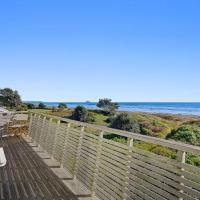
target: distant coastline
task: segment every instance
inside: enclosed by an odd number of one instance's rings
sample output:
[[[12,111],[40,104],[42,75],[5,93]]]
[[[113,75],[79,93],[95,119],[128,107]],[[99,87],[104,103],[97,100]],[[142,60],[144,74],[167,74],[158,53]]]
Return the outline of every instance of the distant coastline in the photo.
[[[119,102],[119,110],[121,111],[140,112],[159,113],[177,114],[188,115],[199,115],[200,117],[200,102]],[[85,106],[87,108],[92,109],[96,109],[96,102],[91,102],[87,101],[85,102],[64,102],[68,107],[73,108],[79,105]],[[55,106],[59,106],[57,105],[61,102],[42,102],[43,103],[48,106],[52,107]],[[36,104],[40,103],[42,101],[27,101],[30,103]]]

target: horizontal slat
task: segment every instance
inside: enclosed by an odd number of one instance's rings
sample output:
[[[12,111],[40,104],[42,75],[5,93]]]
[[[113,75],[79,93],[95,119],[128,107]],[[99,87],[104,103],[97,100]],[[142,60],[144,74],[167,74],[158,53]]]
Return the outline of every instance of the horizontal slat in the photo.
[[[117,166],[113,165],[113,164],[102,160],[101,163],[101,165],[103,165],[111,169],[112,170],[114,170],[112,171],[123,175],[124,177],[126,172],[125,170],[125,166],[124,169],[120,168]]]
[[[127,150],[126,154],[120,153],[111,149],[107,147],[103,146],[103,151],[108,153],[112,155],[114,155],[122,159],[127,159],[128,152]]]
[[[100,187],[102,192],[108,194],[106,195],[112,199],[116,199],[121,200],[121,198],[118,194],[117,196],[117,193],[114,192],[101,182],[99,181],[97,182],[98,190]]]
[[[77,177],[79,181],[80,181],[90,190],[92,186],[92,182],[91,179],[88,178],[79,173],[78,175],[77,173]]]
[[[110,158],[103,155],[101,155],[101,161],[110,163],[114,166],[116,166],[123,170],[124,170],[124,169],[126,165],[124,165],[118,162],[119,161],[111,160]]]
[[[153,198],[159,200],[164,200],[168,199],[170,200],[171,196],[172,198],[172,200],[174,199],[174,200],[178,198],[174,197],[168,193],[157,188],[158,187],[144,180],[142,177],[132,176],[130,181],[130,185],[131,183],[134,187],[137,183],[137,185],[141,185],[140,186],[141,191],[149,195]]]
[[[81,159],[80,158],[78,167],[82,167],[86,168],[90,170],[92,174],[94,174],[96,166],[94,164],[88,163]]]
[[[147,185],[143,182],[138,181],[136,182],[135,182],[131,180],[130,179],[130,183],[129,188],[131,188],[130,191],[134,191],[134,187],[135,188],[142,193],[139,194],[143,193],[145,195],[141,196],[141,197],[148,200],[147,196],[148,197],[150,198],[148,199],[162,200],[166,200],[166,198],[161,196],[152,190],[145,186]]]
[[[173,190],[173,188],[168,186],[167,184],[164,185],[160,183],[160,182],[155,179],[154,179],[149,176],[138,171],[133,170],[132,172],[133,176],[131,176],[131,180],[134,180],[135,182],[139,181],[144,183],[143,184],[150,188],[151,190],[156,192],[157,191],[160,195],[164,195],[166,197],[171,200],[172,199],[177,199],[173,196],[175,195],[179,195],[177,196],[182,197],[193,200],[195,198],[190,197],[187,195],[183,193],[179,193],[178,190]],[[174,195],[169,194],[171,193],[174,193]],[[145,182],[145,183],[143,182],[144,180]],[[166,192],[167,191],[169,192]]]
[[[98,148],[98,144],[97,143],[93,143],[87,140],[83,139],[82,140],[81,146],[82,145],[87,146],[87,147],[92,149],[95,150]]]
[[[75,141],[79,141],[79,138],[81,137],[77,137],[72,134],[68,134],[68,136],[71,140]]]
[[[97,154],[97,151],[95,151],[92,149],[86,147],[82,145],[81,150],[81,152],[85,154],[90,156],[91,157],[95,159]]]
[[[122,193],[122,188],[118,189],[120,188],[116,188],[113,184],[111,184],[104,179],[102,179],[101,176],[98,180],[97,185],[104,185],[107,189],[108,187],[109,193],[110,194],[114,197],[117,195],[118,196],[122,198],[123,192]]]
[[[131,190],[127,191],[127,195],[131,198],[129,199],[137,199],[135,200],[139,199],[150,200],[154,200],[154,198],[153,198],[149,195],[147,190],[144,189],[146,188],[139,185],[137,183],[135,184],[133,185],[135,186],[131,185]],[[150,190],[149,192],[151,192]]]
[[[107,148],[115,151],[121,153],[126,154],[127,152],[127,150],[122,149],[110,144],[103,142],[102,145],[102,147],[106,147]]]
[[[101,187],[97,186],[96,191],[97,196],[101,199],[106,200],[113,200],[113,198],[110,194],[109,196],[109,193],[106,192],[105,194],[105,192]]]
[[[98,140],[99,138],[99,137],[93,134],[89,133],[88,133],[84,131],[84,136],[85,136]]]
[[[124,180],[125,177],[123,177],[125,176],[117,172],[112,169],[111,169],[105,165],[100,165],[100,167],[99,171],[102,173],[106,174],[107,176],[121,184]]]
[[[82,152],[80,156],[80,159],[83,159],[88,162],[94,165],[95,165],[96,161],[96,157],[91,156],[91,154],[88,154],[84,152]]]
[[[109,153],[104,151],[105,150],[102,150],[101,155],[101,157],[105,158],[106,156],[110,161],[111,162],[117,162],[121,165],[127,165],[127,160],[123,159],[122,159]]]
[[[153,181],[153,183],[159,187],[175,195],[177,194],[178,189],[182,188],[181,187],[180,184],[176,182],[161,175],[157,174],[154,172],[152,172],[152,171],[145,168],[143,168],[137,165],[132,165],[133,169],[139,171],[134,173],[136,173],[140,174],[140,173],[144,175],[148,180],[148,178]],[[173,187],[177,188],[176,189],[175,191]],[[155,183],[154,181],[155,179]]]
[[[102,181],[102,179],[106,181],[109,185],[111,185],[116,188],[120,190],[124,189],[123,188],[123,184],[119,184],[118,182],[114,181],[105,175],[103,174],[99,174],[98,179],[98,180],[101,179]]]
[[[92,181],[93,180],[94,172],[92,171],[87,167],[86,168],[83,164],[81,167],[81,164],[78,168],[77,173],[79,173],[83,175],[83,176],[88,178]]]
[[[186,179],[187,177],[190,178],[192,178],[188,176],[188,173],[179,169],[174,168],[174,171],[173,168],[170,166],[162,164],[164,163],[155,162],[155,160],[151,159],[151,160],[143,158],[142,157],[138,155],[134,155],[133,164],[138,165],[144,167],[148,170],[152,171],[161,175],[163,179],[163,180],[167,181],[169,178],[175,181],[170,181],[173,186],[175,186],[175,183],[178,182],[183,182],[185,185],[196,188],[198,190],[200,190],[200,185],[196,183]],[[193,174],[193,179],[195,179],[196,181],[200,181],[199,180],[198,176],[194,176]],[[185,177],[183,180],[180,176],[180,175],[184,175]],[[177,185],[177,187],[179,186],[180,188],[180,185]],[[192,190],[191,192],[193,193]],[[181,189],[183,189],[182,187]],[[152,174],[153,176],[153,173]]]
[[[98,138],[89,137],[89,136],[84,133],[86,132],[83,132],[83,139],[86,140],[91,141],[93,143],[98,143],[99,139],[98,141]]]

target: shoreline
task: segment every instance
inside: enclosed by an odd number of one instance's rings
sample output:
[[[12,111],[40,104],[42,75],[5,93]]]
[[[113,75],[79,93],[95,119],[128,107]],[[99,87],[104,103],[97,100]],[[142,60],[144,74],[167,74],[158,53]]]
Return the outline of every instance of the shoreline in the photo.
[[[118,102],[119,106],[118,112],[139,112],[143,113],[162,114],[179,115],[196,116],[200,116],[200,102]],[[86,107],[88,109],[93,110],[97,110],[100,108],[96,107],[96,102],[62,102],[64,103],[70,108],[74,108],[79,105]],[[51,107],[57,107],[60,102],[43,102],[46,106]],[[33,103],[35,105],[39,105],[37,104],[41,101],[29,101],[29,103]]]

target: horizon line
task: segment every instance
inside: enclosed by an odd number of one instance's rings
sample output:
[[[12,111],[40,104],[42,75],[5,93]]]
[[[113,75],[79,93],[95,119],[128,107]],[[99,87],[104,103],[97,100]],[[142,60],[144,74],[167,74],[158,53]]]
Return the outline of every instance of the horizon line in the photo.
[[[200,101],[114,101],[112,102],[123,103],[200,103]],[[96,103],[99,101],[49,101],[35,100],[31,101],[33,100],[30,100],[26,101],[22,101],[26,103],[27,102],[35,102],[50,103]]]

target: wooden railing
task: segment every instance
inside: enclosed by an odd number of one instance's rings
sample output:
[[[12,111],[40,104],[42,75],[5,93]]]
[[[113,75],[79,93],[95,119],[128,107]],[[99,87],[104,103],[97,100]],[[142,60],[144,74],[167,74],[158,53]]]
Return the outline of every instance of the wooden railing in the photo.
[[[73,178],[82,182],[91,192],[92,197],[96,196],[100,199],[146,199],[171,200],[184,199],[191,200],[200,199],[200,168],[185,163],[185,157],[188,152],[193,154],[200,155],[200,147],[185,144],[176,142],[142,135],[113,129],[101,126],[79,122],[63,118],[39,114],[32,114],[30,122],[29,134],[33,141],[37,143],[56,160],[60,162],[61,166],[73,175]],[[135,140],[159,145],[173,149],[177,154],[177,160],[175,160],[162,156],[134,147]],[[123,144],[104,138],[107,133],[127,137],[127,144]]]

